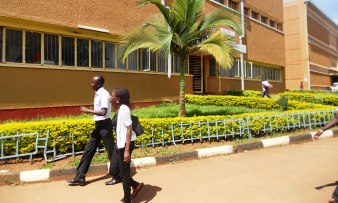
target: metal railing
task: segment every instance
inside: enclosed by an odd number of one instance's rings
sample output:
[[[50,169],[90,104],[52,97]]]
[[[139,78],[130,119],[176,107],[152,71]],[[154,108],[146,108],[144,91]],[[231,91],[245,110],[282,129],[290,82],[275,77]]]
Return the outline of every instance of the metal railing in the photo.
[[[182,122],[174,124],[170,124],[165,126],[152,126],[149,132],[139,136],[138,138],[136,147],[150,147],[172,145],[183,144],[187,142],[191,143],[207,141],[216,141],[229,138],[241,138],[246,137],[250,139],[253,135],[277,132],[279,131],[283,132],[287,130],[313,128],[319,126],[325,125],[335,116],[335,110],[322,110],[324,111],[319,111],[292,113],[286,113],[247,117],[244,119],[239,118],[237,119],[225,119],[212,121]],[[1,135],[1,155],[0,159],[13,158],[24,156],[30,156],[30,161],[32,160],[32,156],[37,153],[39,148],[42,148],[45,159],[48,162],[83,153],[83,151],[76,151],[74,140],[74,134],[67,136],[61,136],[53,138],[53,140],[50,144],[48,139],[49,131],[45,138],[39,138],[39,133],[20,134],[8,136]],[[19,138],[24,136],[35,136],[35,151],[21,154],[19,152]],[[16,139],[16,151],[15,155],[4,155],[4,145],[6,140]],[[57,144],[56,146],[57,140],[63,138],[68,139],[66,143],[70,143],[64,153],[58,153]],[[43,146],[38,146],[39,140],[45,141]],[[47,154],[52,154],[52,157],[48,159]],[[97,151],[104,151],[104,148],[98,149]],[[53,146],[52,149],[48,150],[48,146]]]

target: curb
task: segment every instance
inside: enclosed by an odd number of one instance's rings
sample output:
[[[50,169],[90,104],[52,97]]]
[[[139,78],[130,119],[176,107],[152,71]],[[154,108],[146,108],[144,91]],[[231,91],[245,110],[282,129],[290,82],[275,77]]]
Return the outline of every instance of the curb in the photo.
[[[261,140],[261,141],[242,144],[234,145],[236,146],[227,145],[216,147],[195,150],[190,152],[185,152],[171,155],[156,157],[147,157],[135,159],[132,159],[131,168],[142,168],[168,164],[183,161],[193,160],[211,157],[215,156],[232,154],[249,151],[272,147],[294,144],[296,144],[313,141],[314,132],[308,133],[310,134],[294,136],[285,136]],[[53,169],[31,170],[13,173],[5,170],[0,170],[0,185],[23,182],[23,183],[46,182],[57,180],[64,180],[62,179],[73,177],[76,171],[76,168],[68,168],[64,169]],[[91,165],[87,175],[88,176],[108,174],[109,168],[109,163],[105,164]],[[323,139],[335,137],[338,137],[338,130],[326,130],[318,139]]]

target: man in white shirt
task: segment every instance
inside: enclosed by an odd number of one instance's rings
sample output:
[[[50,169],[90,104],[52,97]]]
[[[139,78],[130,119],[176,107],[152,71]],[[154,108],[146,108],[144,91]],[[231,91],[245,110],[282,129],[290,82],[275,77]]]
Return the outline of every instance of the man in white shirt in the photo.
[[[96,76],[92,78],[91,87],[95,91],[94,104],[94,110],[81,106],[80,109],[82,112],[89,113],[94,115],[95,127],[92,133],[89,141],[84,150],[84,152],[76,171],[76,178],[67,180],[68,183],[73,184],[85,185],[85,176],[88,171],[92,159],[101,140],[103,140],[104,145],[110,161],[114,147],[114,141],[112,133],[112,122],[110,118],[111,106],[109,99],[110,95],[107,90],[105,90],[103,86],[104,82],[104,78],[101,76]]]
[[[262,80],[262,99],[265,95],[269,98],[271,98],[271,96],[269,94],[269,88],[270,88],[274,87],[266,80]]]

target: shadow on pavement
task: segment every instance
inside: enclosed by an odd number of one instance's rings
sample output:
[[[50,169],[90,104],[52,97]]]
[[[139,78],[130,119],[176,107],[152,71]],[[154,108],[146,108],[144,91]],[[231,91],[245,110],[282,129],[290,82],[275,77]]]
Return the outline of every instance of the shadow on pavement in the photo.
[[[143,203],[147,203],[151,201],[157,194],[158,192],[162,190],[162,188],[160,187],[147,184],[145,184],[138,194],[134,201],[132,202],[134,203],[138,203],[142,202]]]
[[[338,185],[338,181],[331,183],[320,186],[315,187],[315,189],[319,190],[326,187],[333,186],[337,186]]]

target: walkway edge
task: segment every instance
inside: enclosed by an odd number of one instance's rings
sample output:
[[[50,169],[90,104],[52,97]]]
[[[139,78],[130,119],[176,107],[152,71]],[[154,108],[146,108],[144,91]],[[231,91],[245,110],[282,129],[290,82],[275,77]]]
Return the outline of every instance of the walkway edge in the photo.
[[[294,136],[287,136],[265,139],[260,141],[235,145],[236,146],[227,145],[216,147],[195,150],[190,152],[185,152],[171,155],[155,157],[147,157],[135,159],[132,159],[131,168],[142,168],[155,166],[190,160],[194,160],[202,158],[206,158],[215,156],[232,154],[237,153],[261,149],[264,148],[280,146],[285,145],[296,144],[313,141],[315,132],[308,133],[310,134]],[[65,179],[67,177],[71,177],[75,174],[76,168],[67,168],[65,169],[52,169],[32,170],[13,173],[14,172],[1,171],[0,176],[0,185],[19,183],[27,183]],[[92,165],[89,170],[88,175],[108,174],[109,163],[104,164]],[[323,139],[335,137],[338,137],[338,130],[326,130],[319,139]]]

